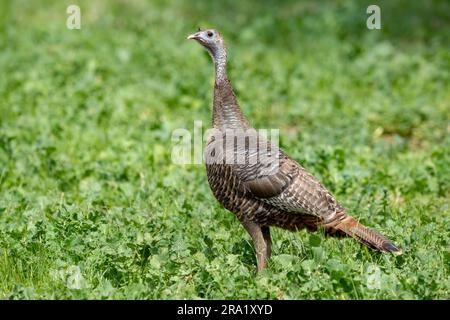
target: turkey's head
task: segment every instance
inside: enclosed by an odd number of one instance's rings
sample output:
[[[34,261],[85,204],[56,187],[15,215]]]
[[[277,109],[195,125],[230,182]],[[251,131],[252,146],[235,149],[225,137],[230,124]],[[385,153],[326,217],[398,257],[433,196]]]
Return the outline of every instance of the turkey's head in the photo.
[[[203,30],[199,29],[197,32],[188,36],[187,39],[192,39],[197,41],[209,51],[213,58],[217,56],[217,54],[225,52],[225,48],[223,40],[219,32],[213,29],[209,29]]]

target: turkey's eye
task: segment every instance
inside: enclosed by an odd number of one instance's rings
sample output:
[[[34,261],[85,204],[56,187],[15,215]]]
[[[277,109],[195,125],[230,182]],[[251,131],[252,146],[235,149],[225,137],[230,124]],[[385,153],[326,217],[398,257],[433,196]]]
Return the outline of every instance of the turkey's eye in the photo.
[[[209,31],[208,30],[207,35],[208,37],[212,37],[213,36],[213,32]]]

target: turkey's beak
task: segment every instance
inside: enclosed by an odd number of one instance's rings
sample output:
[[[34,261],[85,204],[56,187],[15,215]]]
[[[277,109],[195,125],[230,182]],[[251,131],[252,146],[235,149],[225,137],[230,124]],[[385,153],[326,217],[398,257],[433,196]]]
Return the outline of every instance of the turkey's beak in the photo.
[[[198,40],[199,38],[199,37],[198,33],[194,33],[196,34],[192,34],[187,37],[188,41],[190,39]]]

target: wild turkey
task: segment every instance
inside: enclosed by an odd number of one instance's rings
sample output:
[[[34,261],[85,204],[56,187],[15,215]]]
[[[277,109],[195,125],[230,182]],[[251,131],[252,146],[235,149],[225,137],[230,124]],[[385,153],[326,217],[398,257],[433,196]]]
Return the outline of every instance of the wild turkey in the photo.
[[[376,231],[365,227],[347,213],[326,188],[300,165],[254,130],[242,113],[238,104],[226,71],[227,51],[220,33],[213,29],[205,30],[200,30],[187,38],[194,39],[207,49],[215,65],[214,99],[212,124],[215,131],[209,136],[205,150],[205,157],[208,180],[211,189],[217,200],[226,208],[236,215],[253,240],[257,259],[258,271],[263,270],[271,253],[271,240],[269,226],[276,226],[293,231],[303,228],[314,230],[322,227],[328,234],[344,234],[352,237],[376,250],[401,254],[401,250],[388,239]],[[246,161],[236,161],[238,156],[244,157]],[[224,141],[235,141],[231,146]],[[244,143],[236,143],[241,137]],[[250,143],[251,139],[256,139],[257,143]]]

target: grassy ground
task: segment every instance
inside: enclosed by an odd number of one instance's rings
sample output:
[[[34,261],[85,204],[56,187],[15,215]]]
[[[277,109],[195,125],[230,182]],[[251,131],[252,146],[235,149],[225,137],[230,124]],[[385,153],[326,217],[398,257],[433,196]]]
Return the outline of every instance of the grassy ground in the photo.
[[[450,104],[449,1],[377,1],[382,11],[382,31],[370,31],[365,27],[366,7],[374,1],[289,1],[285,2],[217,1],[2,1],[0,5],[0,238],[0,298],[155,298],[394,299],[449,299],[450,137],[449,112]],[[209,190],[203,165],[178,166],[171,162],[171,132],[176,128],[192,129],[194,120],[201,120],[207,129],[211,116],[213,69],[209,58],[199,45],[184,39],[199,26],[218,28],[228,41],[231,77],[243,109],[256,127],[280,128],[281,146],[327,185],[353,215],[392,238],[405,252],[399,257],[371,252],[351,239],[338,240],[315,233],[274,230],[274,255],[266,271],[255,277],[255,259],[249,237],[234,216],[219,206]],[[66,5],[79,3],[82,13],[82,30],[66,30]]]

